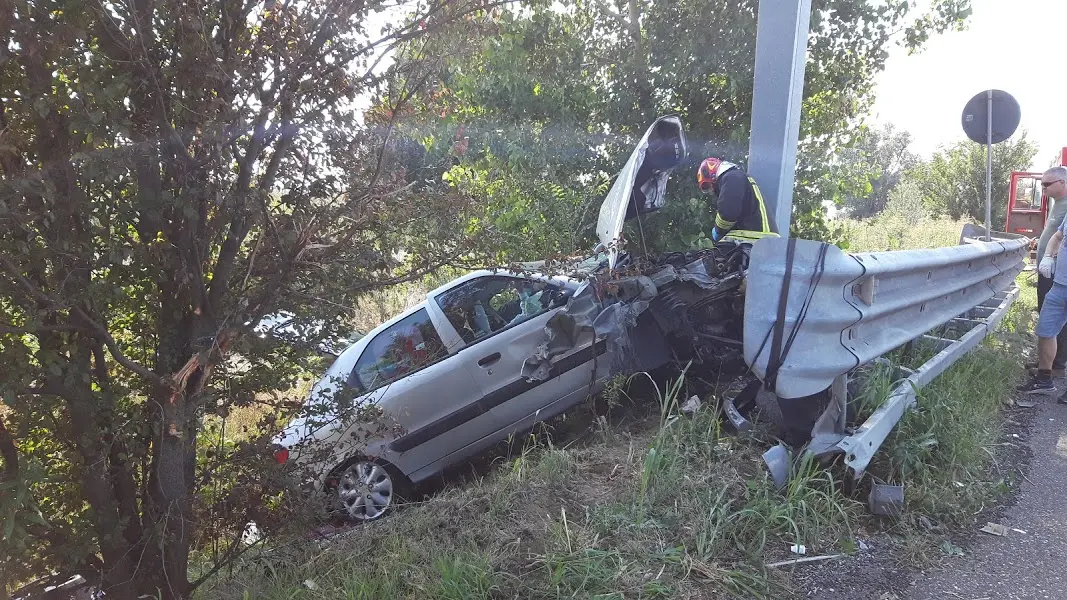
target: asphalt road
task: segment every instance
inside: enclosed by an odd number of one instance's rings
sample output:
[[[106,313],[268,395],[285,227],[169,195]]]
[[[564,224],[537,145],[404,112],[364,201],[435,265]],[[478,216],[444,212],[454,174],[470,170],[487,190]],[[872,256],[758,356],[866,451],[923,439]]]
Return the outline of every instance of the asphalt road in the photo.
[[[1033,456],[1016,504],[1006,510],[999,522],[1009,528],[1005,537],[982,534],[968,552],[968,556],[954,560],[941,569],[919,576],[907,593],[899,596],[915,600],[949,599],[978,600],[1067,599],[1067,405],[1057,405],[1053,396],[1031,398],[1038,401],[1030,441]],[[1065,387],[1061,379],[1058,383],[1061,390]]]

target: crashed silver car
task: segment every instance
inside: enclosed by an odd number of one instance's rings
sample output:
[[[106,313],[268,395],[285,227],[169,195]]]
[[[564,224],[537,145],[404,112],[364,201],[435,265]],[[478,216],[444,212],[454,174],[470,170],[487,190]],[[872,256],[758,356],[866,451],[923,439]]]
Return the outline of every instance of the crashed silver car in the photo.
[[[671,116],[658,119],[646,132],[624,166],[602,205],[597,230],[601,243],[593,256],[564,276],[533,272],[481,271],[467,274],[427,294],[423,301],[382,324],[342,352],[312,393],[307,406],[323,408],[294,420],[277,439],[277,460],[305,469],[310,488],[327,494],[340,514],[355,521],[374,520],[389,510],[408,487],[469,459],[512,435],[558,415],[600,390],[613,374],[655,369],[672,361],[743,365],[741,354],[743,291],[750,245],[726,241],[704,250],[637,259],[620,246],[624,222],[663,207],[669,174],[687,157],[686,139],[680,119]],[[370,407],[357,418],[334,409],[340,394],[350,406]]]

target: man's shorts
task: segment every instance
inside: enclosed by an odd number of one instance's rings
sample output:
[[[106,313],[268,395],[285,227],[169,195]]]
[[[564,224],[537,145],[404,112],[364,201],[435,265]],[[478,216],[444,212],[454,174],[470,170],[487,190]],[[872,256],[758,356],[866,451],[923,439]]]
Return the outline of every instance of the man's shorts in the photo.
[[[1039,316],[1036,332],[1037,336],[1043,338],[1055,338],[1067,322],[1067,286],[1059,283],[1054,283],[1051,289],[1045,296]]]

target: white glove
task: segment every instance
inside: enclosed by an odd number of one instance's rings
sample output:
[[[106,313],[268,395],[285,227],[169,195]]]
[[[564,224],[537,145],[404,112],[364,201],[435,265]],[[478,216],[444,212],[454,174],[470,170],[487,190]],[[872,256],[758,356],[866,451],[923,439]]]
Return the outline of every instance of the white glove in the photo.
[[[1038,266],[1038,272],[1043,276],[1047,278],[1051,278],[1055,267],[1055,258],[1048,256],[1044,256],[1041,260]]]

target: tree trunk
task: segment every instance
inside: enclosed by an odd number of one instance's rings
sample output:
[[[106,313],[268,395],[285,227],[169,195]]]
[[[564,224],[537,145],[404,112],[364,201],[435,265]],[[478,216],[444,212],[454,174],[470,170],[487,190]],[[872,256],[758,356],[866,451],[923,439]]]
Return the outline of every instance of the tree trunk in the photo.
[[[108,468],[107,453],[99,423],[99,416],[92,396],[68,399],[68,405],[75,442],[83,461],[82,470],[82,484],[86,499],[91,507],[92,521],[98,537],[105,568],[104,581],[109,598],[135,598],[133,580],[135,575],[133,560],[135,556],[123,534],[122,520]]]
[[[191,513],[196,459],[196,439],[199,427],[195,402],[200,393],[201,377],[196,362],[197,355],[193,340],[198,320],[190,308],[185,291],[175,281],[180,279],[180,273],[172,273],[171,281],[163,285],[161,314],[170,317],[160,319],[158,326],[160,345],[156,359],[156,372],[171,374],[174,387],[157,389],[153,396],[156,424],[145,511],[146,530],[154,531],[156,545],[160,550],[161,571],[158,586],[163,598],[185,598],[189,593],[188,560],[195,529]]]

